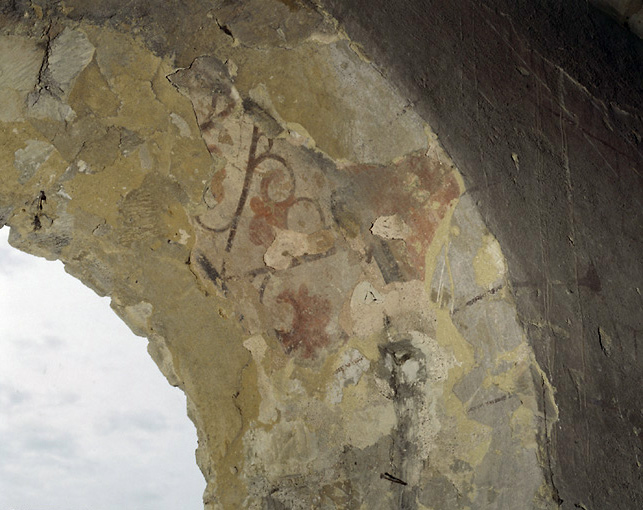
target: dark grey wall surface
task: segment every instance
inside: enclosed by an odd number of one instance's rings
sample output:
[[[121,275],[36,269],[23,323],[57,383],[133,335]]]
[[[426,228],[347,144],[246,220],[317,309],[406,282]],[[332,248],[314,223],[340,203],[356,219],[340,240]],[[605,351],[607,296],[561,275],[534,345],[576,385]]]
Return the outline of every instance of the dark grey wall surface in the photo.
[[[436,130],[444,146],[464,174],[469,193],[476,199],[492,233],[498,238],[507,258],[519,313],[542,368],[555,386],[560,418],[545,441],[544,464],[549,467],[554,499],[563,509],[643,509],[643,313],[643,185],[642,122],[643,50],[640,40],[582,0],[551,1],[499,0],[478,1],[384,0],[322,0],[323,5],[365,49],[378,67],[399,85]]]

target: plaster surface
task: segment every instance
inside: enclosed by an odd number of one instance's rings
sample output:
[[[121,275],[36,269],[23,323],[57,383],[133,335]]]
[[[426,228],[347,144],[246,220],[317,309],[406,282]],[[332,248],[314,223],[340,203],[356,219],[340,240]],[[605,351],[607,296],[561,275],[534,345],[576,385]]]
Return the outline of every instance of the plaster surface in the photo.
[[[10,242],[17,248],[65,263],[66,270],[101,295],[110,295],[113,309],[136,333],[149,339],[148,351],[170,383],[186,392],[190,416],[199,431],[198,463],[208,484],[204,497],[205,508],[416,508],[537,509],[554,507],[544,448],[558,415],[554,389],[539,366],[517,315],[502,246],[488,229],[472,194],[432,129],[327,14],[302,2],[248,1],[177,4],[180,18],[153,3],[36,2],[5,9],[0,27],[0,89],[9,106],[2,112],[0,220],[11,227]]]

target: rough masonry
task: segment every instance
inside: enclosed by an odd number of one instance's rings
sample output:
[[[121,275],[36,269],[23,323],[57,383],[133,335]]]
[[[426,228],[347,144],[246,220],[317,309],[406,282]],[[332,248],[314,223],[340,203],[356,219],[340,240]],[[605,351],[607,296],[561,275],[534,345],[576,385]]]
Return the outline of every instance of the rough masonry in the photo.
[[[200,440],[196,459],[206,479],[205,508],[490,509],[555,508],[546,450],[558,414],[554,389],[539,366],[518,317],[502,247],[488,229],[460,173],[425,120],[324,10],[299,1],[188,2],[168,8],[165,2],[73,2],[17,2],[3,9],[0,21],[0,224],[11,227],[10,241],[16,248],[65,263],[66,270],[102,295],[111,296],[113,310],[138,334],[149,339],[149,353],[170,383],[183,389]]]

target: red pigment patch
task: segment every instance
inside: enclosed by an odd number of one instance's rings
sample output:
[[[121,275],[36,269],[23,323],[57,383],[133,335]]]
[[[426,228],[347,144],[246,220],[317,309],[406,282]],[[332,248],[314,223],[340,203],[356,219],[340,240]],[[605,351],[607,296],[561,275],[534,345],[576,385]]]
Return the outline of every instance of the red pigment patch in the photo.
[[[361,185],[354,187],[360,190],[360,201],[363,208],[367,207],[372,210],[372,221],[381,216],[397,215],[411,228],[411,233],[405,240],[406,262],[412,271],[411,279],[424,279],[425,254],[435,234],[437,227],[444,217],[452,201],[460,196],[459,186],[453,170],[424,155],[410,155],[392,166],[355,165],[346,170],[356,176]]]
[[[259,246],[270,247],[276,236],[273,227],[269,225],[264,217],[256,216],[250,221],[249,228],[249,239],[254,245]]]
[[[307,286],[303,283],[299,288],[298,293],[294,294],[292,290],[285,290],[278,296],[277,301],[290,304],[294,311],[293,323],[290,331],[278,330],[277,335],[287,354],[298,350],[303,358],[314,358],[318,350],[327,345],[330,340],[325,330],[330,320],[331,305],[327,299],[309,294]]]
[[[398,208],[397,212],[404,220],[411,229],[412,233],[407,240],[407,248],[411,264],[417,269],[419,278],[424,277],[425,258],[426,252],[433,239],[437,227],[444,217],[452,201],[459,197],[460,193],[459,186],[453,172],[449,169],[445,171],[439,163],[428,158],[420,156],[412,156],[400,162],[397,166],[397,172],[406,172],[417,175],[419,181],[418,190],[430,192],[428,200],[423,201],[416,198],[411,190],[408,198],[411,206],[407,210]]]
[[[224,168],[214,174],[211,180],[210,187],[210,191],[213,197],[219,202],[223,201],[225,194],[224,185],[223,185],[226,175],[226,169]]]

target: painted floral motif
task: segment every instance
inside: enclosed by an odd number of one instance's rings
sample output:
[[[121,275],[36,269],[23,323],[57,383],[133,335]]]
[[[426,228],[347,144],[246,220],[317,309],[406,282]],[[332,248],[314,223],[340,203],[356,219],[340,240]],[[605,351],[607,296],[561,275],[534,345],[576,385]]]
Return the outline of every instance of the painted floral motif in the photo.
[[[424,279],[424,257],[437,227],[460,190],[452,170],[424,155],[412,154],[391,165],[355,165],[339,168],[325,157],[292,143],[272,125],[266,126],[266,114],[250,101],[241,99],[222,64],[209,57],[195,60],[192,66],[171,76],[171,81],[192,100],[204,140],[210,152],[225,161],[225,166],[214,174],[204,191],[202,208],[193,217],[198,232],[193,259],[196,272],[213,283],[223,294],[238,303],[244,324],[250,334],[272,334],[281,344],[285,352],[303,358],[315,359],[321,351],[341,344],[352,332],[341,315],[358,283],[368,278],[378,287]],[[382,217],[394,218],[387,223],[389,230],[374,227]]]
[[[310,295],[306,285],[302,284],[296,294],[290,289],[283,291],[278,297],[279,302],[287,303],[295,310],[291,330],[277,330],[277,334],[287,353],[297,349],[301,349],[301,354],[305,357],[310,357],[315,354],[316,350],[327,345],[329,340],[326,330],[331,309],[330,303],[326,300],[319,297]]]

